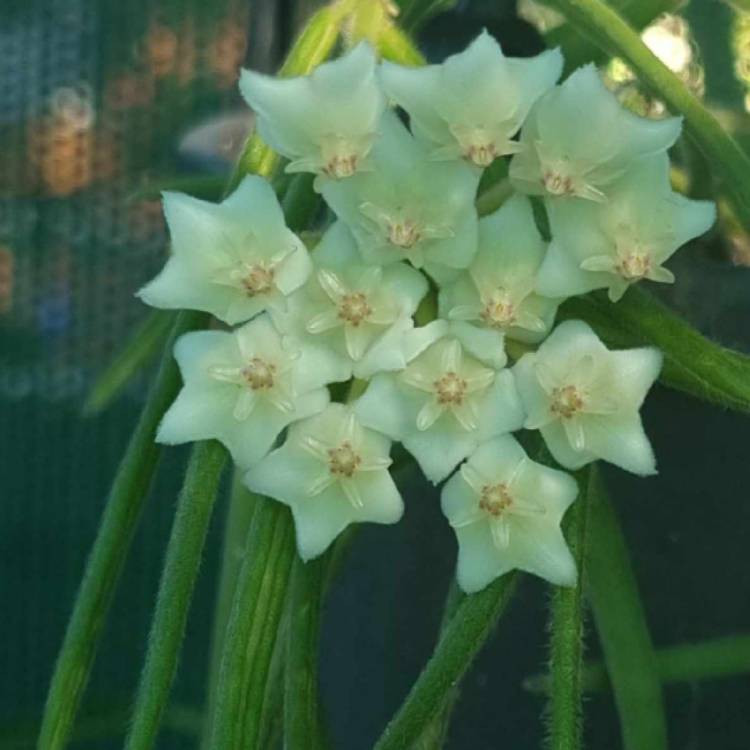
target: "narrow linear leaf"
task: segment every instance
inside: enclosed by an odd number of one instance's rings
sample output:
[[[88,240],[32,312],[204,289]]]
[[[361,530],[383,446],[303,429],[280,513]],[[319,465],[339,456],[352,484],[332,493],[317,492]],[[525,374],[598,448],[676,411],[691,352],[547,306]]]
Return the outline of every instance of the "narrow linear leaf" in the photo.
[[[687,643],[655,650],[655,655],[658,675],[662,684],[700,681],[731,677],[750,673],[750,635],[723,637],[696,643]],[[601,662],[591,662],[583,667],[582,684],[584,692],[598,692],[612,689],[605,663]],[[534,693],[549,692],[551,681],[549,675],[538,674],[531,676],[524,681],[524,688]]]
[[[288,750],[322,750],[326,745],[321,724],[318,697],[318,663],[320,620],[322,604],[330,553],[307,563],[296,557],[293,565],[289,596],[289,619],[287,632],[284,699],[284,747]]]
[[[224,526],[222,541],[222,556],[212,623],[212,631],[210,648],[206,715],[207,719],[201,740],[201,750],[208,750],[211,736],[210,718],[215,714],[216,696],[225,634],[244,553],[245,546],[256,504],[265,501],[245,488],[241,481],[241,471],[235,467],[233,474],[231,491]]]
[[[563,75],[567,75],[578,67],[591,62],[603,64],[610,56],[585,35],[581,34],[574,25],[567,23],[549,31],[545,36],[545,41],[549,47],[561,46],[565,59]],[[662,14],[674,11],[682,4],[682,0],[612,0],[609,4],[616,11],[635,29],[642,30]],[[556,0],[550,0],[549,4],[554,5]]]
[[[136,375],[140,373],[164,348],[167,338],[174,325],[174,312],[156,310],[149,312],[146,318],[136,329],[114,359],[96,381],[83,408],[84,416],[92,416],[106,409],[120,394]]]
[[[590,537],[588,559],[588,594],[608,671],[612,684],[621,727],[625,750],[667,750],[668,744],[662,693],[655,656],[627,547],[614,509],[596,469],[592,469],[592,487],[593,497],[590,520]]]
[[[750,413],[750,357],[715,344],[675,314],[648,292],[633,286],[617,304],[611,304],[603,293],[595,293],[567,300],[560,310],[560,319],[578,318],[587,321],[608,345],[621,348],[649,345],[657,346],[664,354],[665,359],[661,379],[665,385],[718,405]]]
[[[551,683],[549,709],[549,724],[548,745],[553,750],[577,750],[581,747],[582,727],[582,676],[584,641],[584,598],[583,593],[586,583],[586,552],[588,541],[588,519],[592,487],[591,486],[593,470],[589,468],[578,473],[579,496],[567,512],[564,523],[565,535],[578,571],[578,581],[575,587],[554,587],[551,600],[550,643],[550,663]]]
[[[176,318],[168,349],[151,389],[145,406],[114,479],[94,545],[87,561],[83,580],[79,589],[50,684],[37,746],[38,750],[59,750],[66,746],[95,655],[104,622],[157,464],[161,449],[154,441],[157,427],[164,413],[178,392],[180,385],[178,368],[171,355],[172,343],[183,333],[204,326],[207,317],[202,313],[182,312]]]
[[[429,723],[414,746],[414,750],[442,750],[445,746],[452,713],[459,696],[459,685],[455,684],[448,692],[442,700],[442,704],[434,717]],[[439,639],[443,636],[458,607],[465,597],[458,586],[454,578],[451,582],[446,597],[439,635]]]
[[[211,441],[198,444],[193,448],[178,505],[166,554],[155,611],[149,636],[148,649],[138,691],[132,720],[124,750],[147,750],[154,746],[162,716],[167,706],[182,643],[189,609],[201,561],[203,549],[227,456],[226,451],[219,442]]]
[[[589,37],[601,48],[624,59],[638,75],[642,83],[667,105],[670,111],[684,116],[686,130],[704,154],[718,176],[722,178],[732,196],[739,216],[746,228],[750,228],[750,159],[737,143],[722,127],[717,119],[673,72],[644,44],[639,35],[618,13],[601,0],[554,0],[554,4],[579,31]]]
[[[216,695],[216,710],[212,720],[211,748],[215,750],[254,750],[260,746],[262,716],[271,661],[278,633],[291,566],[295,552],[293,524],[288,508],[272,500],[257,501],[247,541],[245,556],[239,576],[226,632]]]
[[[504,612],[515,588],[517,575],[512,573],[500,578],[481,592],[468,596],[462,601],[428,663],[413,686],[405,701],[376,744],[373,750],[405,750],[413,745],[440,710],[447,695],[466,673],[477,654],[493,631],[495,625]]]

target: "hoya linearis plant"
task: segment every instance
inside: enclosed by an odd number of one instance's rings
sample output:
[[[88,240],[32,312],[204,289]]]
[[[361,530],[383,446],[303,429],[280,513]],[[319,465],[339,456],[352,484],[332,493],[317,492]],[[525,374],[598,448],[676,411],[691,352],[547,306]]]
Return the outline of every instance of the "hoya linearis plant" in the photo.
[[[588,595],[612,679],[627,748],[667,747],[659,680],[625,545],[596,468],[599,460],[644,477],[655,473],[656,458],[639,417],[640,407],[655,381],[746,412],[750,404],[748,359],[710,343],[653,300],[648,285],[675,281],[668,260],[685,243],[709,230],[716,216],[712,202],[690,200],[672,189],[668,151],[685,126],[724,180],[740,220],[750,216],[747,158],[700,103],[647,51],[629,24],[599,0],[556,0],[572,28],[623,56],[673,111],[671,117],[648,121],[624,109],[589,64],[563,76],[565,46],[523,59],[508,57],[486,31],[460,53],[427,66],[386,3],[345,0],[320,9],[303,30],[277,77],[244,71],[239,86],[257,123],[220,203],[165,192],[164,205],[172,252],[163,270],[138,292],[145,304],[177,312],[152,392],[117,476],[53,676],[38,747],[66,747],[109,603],[162,445],[195,442],[175,515],[144,667],[126,743],[128,750],[154,747],[173,679],[207,530],[223,470],[231,463],[237,479],[231,507],[246,515],[228,534],[241,534],[244,554],[217,620],[209,702],[203,740],[204,748],[259,748],[272,744],[278,716],[286,748],[326,747],[317,696],[317,646],[322,600],[357,523],[397,524],[406,504],[392,475],[409,460],[441,491],[440,511],[455,534],[457,584],[435,652],[375,747],[440,746],[455,695],[455,688],[511,600],[517,574],[539,575],[552,585],[549,735],[551,748],[580,748],[584,594]],[[621,667],[624,653],[638,665],[648,701],[638,701]],[[613,611],[632,624],[627,634],[613,625]]]

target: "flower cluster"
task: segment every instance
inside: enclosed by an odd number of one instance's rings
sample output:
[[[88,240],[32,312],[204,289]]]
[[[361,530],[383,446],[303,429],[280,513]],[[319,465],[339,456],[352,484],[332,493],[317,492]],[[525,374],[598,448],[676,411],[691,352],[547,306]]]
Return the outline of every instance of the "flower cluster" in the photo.
[[[290,505],[295,520],[299,554],[306,560],[320,555],[347,525],[357,522],[395,523],[404,505],[389,472],[391,441],[400,441],[432,483],[443,482],[442,509],[458,540],[458,581],[466,592],[477,591],[508,570],[520,568],[562,585],[574,585],[577,570],[559,527],[578,491],[573,476],[533,461],[510,433],[538,429],[552,456],[564,469],[575,470],[599,458],[642,476],[655,473],[655,459],[638,411],[661,366],[660,352],[650,348],[611,352],[581,320],[554,325],[559,304],[567,297],[605,288],[614,302],[640,279],[669,283],[674,277],[663,265],[679,246],[706,231],[715,219],[712,204],[687,200],[671,190],[667,151],[681,132],[679,119],[644,120],[622,108],[591,65],[580,69],[558,85],[563,60],[556,49],[529,59],[506,58],[497,43],[484,32],[464,51],[439,64],[415,69],[378,61],[366,42],[303,78],[278,79],[246,71],[239,85],[255,112],[260,136],[288,160],[287,171],[315,173],[314,186],[334,216],[312,252],[288,228],[270,183],[251,175],[219,206],[170,192],[163,197],[173,252],[163,271],[139,293],[143,300],[156,307],[205,310],[233,329],[186,333],[175,347],[185,386],[161,423],[157,439],[168,444],[212,438],[222,441],[244,472],[248,488]],[[512,196],[495,212],[479,219],[475,198],[484,169],[508,156]],[[335,403],[327,386],[352,380],[361,396]],[[547,211],[551,242],[540,234],[534,209]],[[527,351],[509,368],[505,339]],[[414,315],[430,295],[438,317]]]

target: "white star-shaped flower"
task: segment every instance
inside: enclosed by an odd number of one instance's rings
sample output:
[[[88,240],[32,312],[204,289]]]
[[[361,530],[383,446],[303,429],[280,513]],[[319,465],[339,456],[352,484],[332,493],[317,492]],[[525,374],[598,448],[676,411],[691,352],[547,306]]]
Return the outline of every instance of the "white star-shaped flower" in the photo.
[[[263,315],[232,332],[202,331],[184,334],[176,343],[174,352],[185,384],[178,397],[166,413],[158,429],[157,442],[175,444],[207,439],[217,439],[227,447],[237,464],[244,467],[251,466],[267,453],[282,430],[291,423],[321,411],[330,400],[320,375],[328,368],[322,354],[302,351],[285,343],[267,316]]]
[[[554,584],[572,586],[576,584],[576,566],[560,528],[562,517],[577,496],[578,488],[574,479],[566,473],[546,467],[529,459],[517,441],[509,435],[496,438],[480,446],[444,486],[441,497],[442,510],[455,532],[459,545],[457,575],[459,585],[467,593],[478,592],[498,577],[514,569],[519,569],[544,578]]]
[[[388,471],[391,461],[389,457],[391,442],[385,437],[360,425],[350,407],[333,403],[317,416],[297,423],[290,428],[286,441],[247,473],[244,481],[251,490],[276,499],[290,507],[294,518],[298,551],[305,562],[322,554],[336,537],[351,523],[370,522],[393,525],[401,518],[403,511],[402,499]]]
[[[521,428],[525,415],[510,371],[489,367],[468,352],[450,330],[446,333],[444,321],[435,321],[434,330],[442,336],[417,354],[403,372],[378,374],[372,380],[367,390],[354,407],[362,423],[400,441],[415,458],[429,480],[436,483],[445,478],[461,460],[467,456],[481,443],[491,438]],[[430,340],[426,335],[422,343]]]
[[[498,157],[518,152],[520,145],[513,138],[521,126],[533,103],[558,80],[562,69],[562,56],[558,50],[552,50],[530,58],[506,58],[496,40],[484,30],[462,53],[448,57],[442,64],[419,67],[407,67],[386,62],[382,63],[381,76],[386,93],[410,115],[411,128],[415,135],[429,145],[432,159],[463,159],[479,167],[487,167]]]
[[[378,135],[380,120],[386,105],[376,74],[376,59],[372,47],[363,41],[347,54],[334,61],[322,64],[309,75],[293,78],[278,78],[247,70],[241,71],[240,90],[255,113],[258,131],[265,142],[292,161],[286,168],[286,172],[310,172],[332,179],[347,178],[364,168],[369,168],[367,157]]]
[[[715,220],[715,206],[711,202],[690,200],[672,191],[669,180],[669,160],[666,153],[643,160],[614,186],[607,202],[600,204],[583,201],[553,201],[549,207],[550,224],[553,240],[539,272],[537,289],[540,293],[557,296],[570,296],[584,293],[594,289],[607,288],[611,301],[618,301],[630,285],[644,279],[665,283],[674,282],[674,275],[662,265],[683,244],[707,231]]]
[[[354,234],[365,262],[372,264],[385,265],[406,260],[418,268],[423,268],[439,282],[454,275],[457,269],[466,268],[473,258],[477,242],[477,215],[474,202],[480,173],[462,161],[444,162],[431,160],[425,145],[417,141],[400,122],[394,113],[388,111],[382,121],[382,138],[374,145],[370,159],[373,170],[360,173],[345,181],[328,181],[322,188],[323,197],[339,218],[346,223]]]
[[[343,223],[337,222],[327,231],[314,253],[314,272],[307,284],[290,298],[287,310],[273,314],[277,327],[294,340],[303,342],[306,347],[315,347],[338,362],[336,380],[347,380],[352,374],[361,379],[379,371],[402,369],[406,364],[404,350],[405,333],[413,328],[412,316],[428,287],[423,275],[402,262],[385,267],[364,264],[351,234]]]
[[[625,109],[603,83],[595,66],[589,64],[575,72],[560,85],[547,92],[532,108],[521,132],[522,150],[513,157],[510,166],[511,183],[522,193],[552,197],[575,197],[600,202],[605,201],[614,182],[625,174],[637,159],[664,151],[673,145],[681,131],[681,117],[658,120],[642,118]]]
[[[609,351],[588,325],[581,321],[566,321],[557,327],[536,352],[524,355],[513,368],[518,389],[528,416],[525,425],[526,429],[539,429],[553,457],[565,468],[577,469],[599,458],[637,474],[646,475],[656,473],[654,453],[641,423],[639,411],[647,392],[658,376],[662,362],[662,354],[656,348],[641,348],[617,351]]]
[[[146,304],[159,308],[199,310],[209,312],[230,326],[245,321],[271,306],[281,304],[285,297],[303,284],[311,273],[311,264],[305,245],[286,226],[281,208],[270,184],[258,176],[247,176],[231,196],[218,205],[178,193],[164,192],[164,209],[171,236],[172,254],[161,272],[137,293]]]
[[[542,296],[536,293],[537,273],[548,248],[536,227],[530,202],[525,196],[514,195],[497,211],[479,221],[479,249],[471,265],[453,282],[442,286],[439,297],[439,311],[442,316],[457,321],[466,321],[475,326],[499,331],[516,340],[531,343],[541,341],[551,329],[560,300]]]

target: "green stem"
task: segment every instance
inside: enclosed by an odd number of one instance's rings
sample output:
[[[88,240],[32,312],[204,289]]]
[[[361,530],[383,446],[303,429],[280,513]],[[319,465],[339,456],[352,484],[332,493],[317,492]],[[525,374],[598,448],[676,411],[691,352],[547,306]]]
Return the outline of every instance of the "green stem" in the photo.
[[[607,668],[612,682],[615,700],[621,724],[625,750],[665,750],[668,746],[662,694],[655,656],[629,555],[614,508],[597,474],[592,471],[592,487],[594,498],[591,509],[588,565],[589,597]]]
[[[225,633],[235,592],[246,541],[256,505],[264,500],[246,489],[241,481],[241,472],[235,467],[223,535],[222,555],[213,620],[209,662],[206,721],[201,743],[202,750],[208,750],[211,733],[210,721],[215,712],[216,696]]]
[[[738,212],[746,228],[750,228],[750,159],[714,116],[674,73],[644,44],[639,35],[622,17],[601,0],[553,0],[555,4],[580,31],[595,40],[598,46],[623,58],[639,76],[642,82],[664,101],[672,112],[683,115],[687,131],[722,178],[733,196]]]
[[[452,712],[459,696],[459,685],[455,684],[442,699],[442,704],[435,716],[429,723],[414,746],[414,750],[441,750],[445,745]],[[461,591],[454,578],[451,582],[446,597],[439,633],[439,639],[443,636],[449,624],[465,596]]]
[[[750,635],[728,636],[696,643],[687,643],[656,650],[655,655],[657,670],[660,682],[664,684],[699,681],[729,677],[750,673]],[[585,692],[600,692],[613,689],[604,662],[593,662],[584,665],[582,676],[582,687]],[[550,677],[544,674],[529,676],[524,682],[525,689],[535,693],[548,692],[551,684]]]
[[[154,441],[157,427],[164,413],[178,392],[180,385],[178,368],[171,355],[171,347],[178,336],[203,324],[206,316],[202,313],[184,312],[177,316],[168,349],[152,387],[145,406],[114,480],[99,530],[87,563],[51,681],[37,746],[39,750],[58,750],[67,744],[79,704],[86,684],[113,593],[129,549],[135,528],[162,450]]]
[[[378,47],[381,54],[384,59],[406,66],[415,67],[425,65],[427,61],[407,33],[389,21],[380,32],[378,39]]]
[[[215,750],[254,750],[259,747],[268,674],[282,612],[289,574],[294,554],[294,533],[291,515],[286,507],[274,501],[265,499],[257,502],[248,537],[245,554],[226,631],[217,691],[216,711],[213,718],[211,747]]]
[[[578,571],[578,581],[575,587],[554,587],[552,595],[550,657],[551,684],[549,710],[549,747],[555,750],[578,750],[581,746],[582,659],[584,646],[584,611],[583,592],[586,581],[586,551],[588,539],[588,521],[593,469],[578,473],[579,497],[567,513],[564,524],[566,538]]]
[[[319,712],[318,693],[318,673],[317,669],[320,619],[327,569],[330,555],[326,555],[306,563],[297,557],[294,562],[291,579],[285,674],[284,717],[284,747],[288,750],[322,750],[325,746]]]
[[[176,669],[191,600],[201,561],[204,544],[227,455],[221,443],[211,441],[196,444],[192,452],[177,509],[167,550],[156,607],[149,637],[148,649],[139,687],[132,721],[124,750],[147,750],[153,746],[156,739],[162,714],[167,704]]]
[[[545,41],[548,47],[561,47],[564,57],[564,77],[582,65],[592,62],[599,64],[607,62],[608,55],[586,36],[582,34],[569,22],[551,30],[545,36]],[[663,13],[671,12],[681,5],[681,0],[610,0],[610,6],[618,12],[635,29],[643,29],[651,23]],[[554,0],[549,3],[554,6]]]
[[[174,313],[162,310],[150,311],[145,320],[134,330],[132,335],[105,370],[97,379],[83,407],[84,416],[92,416],[104,410],[122,391],[125,386],[162,350],[174,324]]]
[[[467,596],[460,604],[430,660],[413,686],[405,701],[376,744],[374,750],[405,750],[412,747],[414,743],[439,712],[445,698],[467,671],[478,652],[492,632],[496,623],[505,610],[515,586],[516,574],[508,574],[494,582],[481,592]]]

